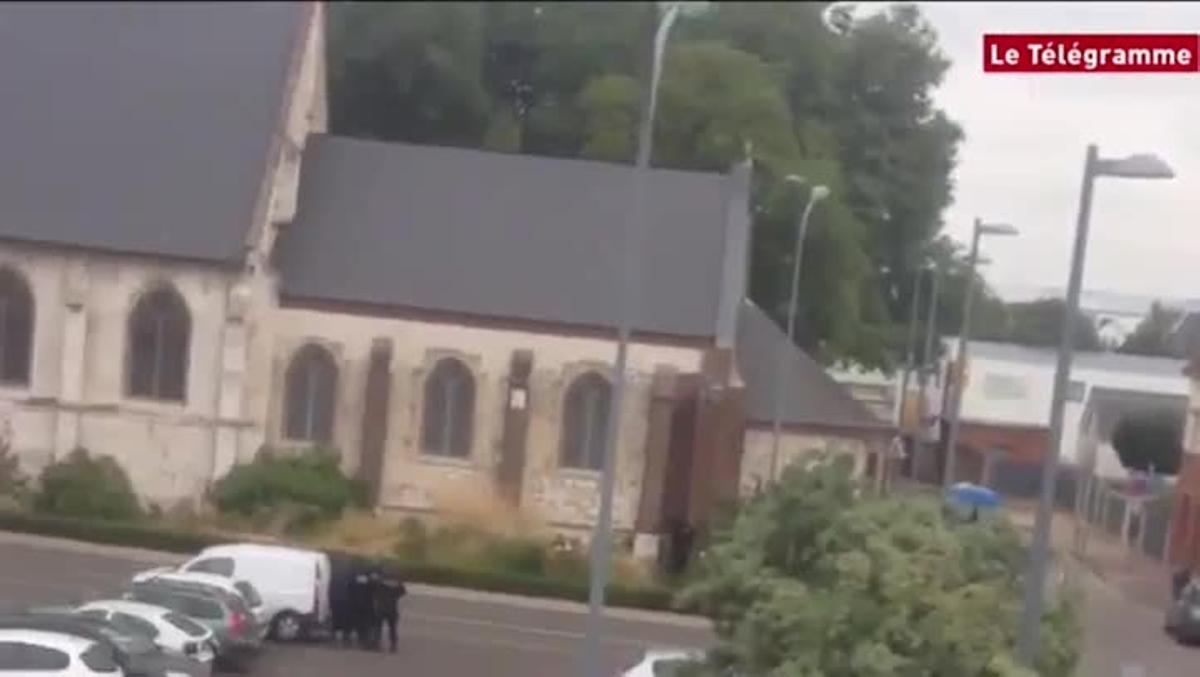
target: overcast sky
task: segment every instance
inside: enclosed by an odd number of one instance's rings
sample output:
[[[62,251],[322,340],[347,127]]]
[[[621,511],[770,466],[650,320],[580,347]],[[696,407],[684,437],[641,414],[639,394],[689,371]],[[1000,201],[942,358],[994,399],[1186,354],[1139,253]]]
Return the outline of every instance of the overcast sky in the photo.
[[[1126,74],[1063,75],[985,74],[982,70],[982,34],[991,32],[1194,32],[1200,29],[1200,3],[937,3],[918,3],[938,32],[941,46],[954,63],[938,96],[940,104],[963,127],[965,135],[955,176],[955,201],[945,214],[946,232],[965,243],[974,217],[1011,223],[1021,230],[1020,237],[985,240],[984,251],[993,261],[985,275],[1002,292],[1034,286],[1065,287],[1086,145],[1095,141],[1105,157],[1152,151],[1167,159],[1177,172],[1175,181],[1100,180],[1096,188],[1084,288],[1169,297],[1200,297],[1200,77],[1196,74],[1156,75]]]

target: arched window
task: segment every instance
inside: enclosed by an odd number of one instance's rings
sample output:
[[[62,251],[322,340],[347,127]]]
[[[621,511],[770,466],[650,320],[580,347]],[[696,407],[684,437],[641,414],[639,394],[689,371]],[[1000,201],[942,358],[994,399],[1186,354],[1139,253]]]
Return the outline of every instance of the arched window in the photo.
[[[287,439],[326,443],[331,442],[335,407],[338,372],[334,359],[326,349],[313,343],[300,349],[293,357],[286,372],[285,387],[284,435]]]
[[[183,299],[173,287],[164,286],[144,294],[138,301],[129,318],[128,370],[127,387],[130,396],[183,402],[186,396],[191,324],[189,312]]]
[[[561,453],[562,465],[566,467],[598,470],[602,468],[607,424],[610,409],[611,387],[608,381],[598,373],[590,372],[579,377],[569,386],[564,403],[562,445]]]
[[[473,434],[473,420],[475,397],[475,385],[473,376],[470,371],[460,360],[446,357],[437,363],[425,381],[423,407],[422,448],[426,454],[455,457],[467,457],[470,453]]]
[[[23,276],[12,269],[0,269],[0,382],[15,385],[28,385],[30,380],[34,310],[33,297]]]

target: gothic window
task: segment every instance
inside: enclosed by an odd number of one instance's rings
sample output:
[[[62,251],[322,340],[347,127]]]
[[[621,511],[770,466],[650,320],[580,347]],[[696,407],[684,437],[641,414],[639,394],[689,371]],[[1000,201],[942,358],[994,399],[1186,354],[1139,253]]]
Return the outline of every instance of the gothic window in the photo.
[[[469,369],[459,360],[452,358],[444,358],[437,363],[425,381],[423,407],[422,448],[426,454],[463,458],[469,456],[472,442],[475,389],[474,379]]]
[[[12,385],[28,385],[30,380],[34,311],[33,297],[25,280],[19,273],[10,269],[0,269],[0,382]]]
[[[310,344],[301,348],[293,357],[286,372],[285,385],[284,436],[288,439],[324,443],[331,443],[335,408],[338,371],[334,359],[326,349],[318,345]]]
[[[188,370],[191,321],[185,302],[173,287],[163,286],[146,293],[139,299],[130,316],[128,332],[127,379],[127,391],[130,396],[181,402],[185,400]]]
[[[577,378],[568,389],[564,403],[561,457],[562,465],[566,467],[598,470],[602,468],[607,424],[610,409],[611,387],[608,381],[598,373],[590,372]]]

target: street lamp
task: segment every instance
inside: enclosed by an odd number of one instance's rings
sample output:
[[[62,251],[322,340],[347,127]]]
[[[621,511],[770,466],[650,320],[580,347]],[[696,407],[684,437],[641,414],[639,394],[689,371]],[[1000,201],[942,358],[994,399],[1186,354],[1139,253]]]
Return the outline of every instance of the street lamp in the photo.
[[[931,361],[933,357],[933,342],[936,335],[939,287],[941,270],[932,263],[928,268],[931,275],[931,285],[921,366],[918,372],[918,430],[914,440],[910,472],[913,479],[918,480],[922,469],[927,466],[925,449],[927,440],[926,415],[926,384],[934,369]]]
[[[599,506],[590,549],[590,578],[589,601],[582,666],[585,677],[605,677],[601,657],[601,636],[603,632],[604,596],[611,556],[615,467],[626,378],[627,355],[641,266],[642,237],[645,231],[646,185],[650,162],[657,93],[667,39],[684,3],[672,2],[661,5],[663,12],[654,37],[651,67],[644,112],[640,124],[630,212],[623,231],[623,269],[617,330],[617,346],[613,369],[611,399],[606,427],[599,493]]]
[[[789,369],[788,352],[794,349],[794,330],[797,312],[802,252],[810,216],[815,205],[830,194],[830,190],[824,185],[815,185],[811,190],[806,204],[798,218],[787,320],[787,341],[780,345],[778,358],[778,368],[775,375],[775,388],[772,449],[771,455],[769,481],[774,482],[777,474],[780,448],[784,393],[784,385],[791,375]],[[784,181],[800,186],[806,183],[804,179],[796,175],[788,175]]]
[[[1169,165],[1156,155],[1141,154],[1115,159],[1101,159],[1096,144],[1090,144],[1086,152],[1078,215],[1067,290],[1066,306],[1061,325],[1046,453],[1042,466],[1041,489],[1025,581],[1024,602],[1017,636],[1017,658],[1025,666],[1033,666],[1037,654],[1041,618],[1043,614],[1046,570],[1048,565],[1049,534],[1052,520],[1058,459],[1062,433],[1065,400],[1072,360],[1074,319],[1078,311],[1095,179],[1101,176],[1136,179],[1170,179],[1175,175]]]
[[[979,263],[979,245],[982,235],[1013,236],[1019,234],[1016,228],[1008,224],[987,224],[976,218],[974,226],[965,290],[962,319],[956,359],[955,377],[953,385],[953,405],[951,413],[951,425],[947,440],[946,451],[943,468],[943,486],[952,484],[955,470],[956,450],[961,422],[961,410],[963,391],[963,384],[966,367],[971,315],[973,301],[976,269]]]

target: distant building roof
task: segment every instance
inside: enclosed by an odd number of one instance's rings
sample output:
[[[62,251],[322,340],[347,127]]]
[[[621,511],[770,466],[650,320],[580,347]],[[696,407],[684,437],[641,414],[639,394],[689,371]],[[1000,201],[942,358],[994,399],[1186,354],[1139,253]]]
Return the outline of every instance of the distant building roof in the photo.
[[[296,220],[282,233],[276,257],[284,299],[373,304],[588,326],[611,327],[618,318],[621,283],[623,235],[633,183],[632,168],[615,164],[314,135],[306,145]],[[730,183],[724,175],[654,169],[649,175],[647,220],[643,238],[635,327],[643,331],[691,337],[714,337],[718,321]]]
[[[0,238],[204,260],[233,261],[240,258],[267,163],[272,134],[279,122],[288,68],[304,19],[312,8],[305,3],[0,3]]]
[[[736,348],[737,362],[746,386],[745,404],[748,420],[767,424],[774,420],[776,384],[778,378],[785,378],[783,397],[784,405],[782,421],[790,425],[820,425],[864,429],[890,429],[891,424],[879,418],[854,398],[808,355],[790,342],[785,333],[760,307],[746,300],[741,307]],[[780,369],[780,350],[786,350],[785,369]]]
[[[1164,411],[1177,415],[1180,421],[1185,418],[1188,405],[1188,397],[1184,395],[1175,395],[1106,387],[1092,387],[1081,420],[1095,429],[1099,439],[1106,440],[1110,438],[1116,426],[1123,417],[1133,413],[1155,411]]]
[[[1072,361],[1073,370],[1088,369],[1134,373],[1151,375],[1180,376],[1185,365],[1185,360],[1171,358],[1149,357],[1110,352],[1074,352]],[[1057,359],[1056,349],[1024,346],[1017,344],[973,340],[969,343],[971,356],[1033,364],[1054,365]],[[951,339],[952,344],[958,340]],[[949,354],[953,356],[953,349]]]

